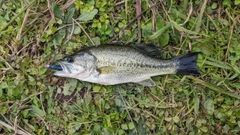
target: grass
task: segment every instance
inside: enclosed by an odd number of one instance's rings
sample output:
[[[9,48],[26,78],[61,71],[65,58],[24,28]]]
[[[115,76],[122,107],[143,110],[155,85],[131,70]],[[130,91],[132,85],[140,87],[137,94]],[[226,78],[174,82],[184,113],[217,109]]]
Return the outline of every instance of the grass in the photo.
[[[136,1],[123,0],[116,1],[112,0],[106,1],[95,0],[79,1],[49,1],[39,1],[35,0],[29,1],[2,0],[0,4],[0,93],[0,134],[131,134],[236,134],[240,132],[240,37],[240,0],[225,0],[217,1],[197,0],[192,2],[187,0],[181,1],[170,1],[160,2],[156,0],[141,0],[141,7],[136,14]],[[161,47],[164,51],[162,58],[170,58],[179,54],[183,54],[190,50],[201,53],[198,60],[198,65],[201,71],[201,75],[196,77],[169,75],[152,78],[157,83],[157,87],[145,87],[135,84],[126,84],[114,86],[105,86],[83,82],[74,79],[55,77],[52,71],[45,68],[46,64],[53,63],[65,56],[69,55],[83,47],[109,43],[132,44],[137,44],[138,42],[153,43]]]

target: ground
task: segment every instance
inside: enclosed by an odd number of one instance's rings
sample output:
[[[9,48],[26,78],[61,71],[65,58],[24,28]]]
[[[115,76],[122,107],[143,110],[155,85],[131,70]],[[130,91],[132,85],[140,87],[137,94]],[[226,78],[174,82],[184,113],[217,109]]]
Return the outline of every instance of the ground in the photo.
[[[18,1],[10,0],[0,0],[0,130],[0,134],[57,134],[61,135],[70,134],[116,134],[120,135],[129,134],[234,134],[240,133],[240,26],[240,0],[234,0],[181,0],[165,0],[161,1],[155,0],[82,0],[29,0]],[[55,63],[60,59],[75,52],[84,47],[103,44],[111,43],[127,45],[141,43],[152,43],[162,48],[162,59],[166,59],[189,52],[200,52],[197,63],[201,72],[201,76],[188,76],[166,75],[152,78],[157,83],[157,87],[146,87],[132,83],[113,86],[104,86],[67,78],[55,77],[52,70],[45,68],[45,64]]]

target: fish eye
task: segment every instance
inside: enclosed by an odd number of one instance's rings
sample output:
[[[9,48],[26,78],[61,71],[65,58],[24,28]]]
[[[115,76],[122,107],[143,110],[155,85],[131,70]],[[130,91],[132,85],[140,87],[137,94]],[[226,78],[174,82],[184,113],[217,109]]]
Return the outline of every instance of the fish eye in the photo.
[[[65,59],[70,63],[74,62],[74,58],[73,57],[69,57]]]

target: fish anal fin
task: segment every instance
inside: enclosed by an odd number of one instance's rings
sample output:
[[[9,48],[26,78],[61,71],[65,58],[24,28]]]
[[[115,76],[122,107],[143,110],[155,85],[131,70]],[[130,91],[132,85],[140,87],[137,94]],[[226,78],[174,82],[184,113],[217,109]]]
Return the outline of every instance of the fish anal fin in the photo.
[[[115,67],[111,66],[106,66],[98,68],[99,74],[108,74],[113,73],[113,72],[115,69]]]
[[[151,57],[158,58],[162,57],[161,56],[161,48],[153,44],[136,44],[138,45],[134,45],[133,47],[138,50],[142,52]]]
[[[156,83],[150,78],[148,79],[137,82],[134,83],[140,84],[146,86],[156,86]]]

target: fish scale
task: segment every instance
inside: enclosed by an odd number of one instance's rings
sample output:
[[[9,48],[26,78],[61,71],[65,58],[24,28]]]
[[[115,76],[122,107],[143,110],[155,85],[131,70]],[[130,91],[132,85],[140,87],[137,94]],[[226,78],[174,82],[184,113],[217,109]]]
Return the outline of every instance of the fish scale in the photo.
[[[96,56],[97,58],[100,63],[99,64],[100,66],[105,65],[121,66],[125,63],[127,67],[136,67],[138,66],[142,68],[144,67],[147,68],[154,68],[163,67],[169,65],[169,64],[166,59],[165,62],[166,63],[159,63],[159,59],[148,60],[150,58],[142,54],[138,51],[133,48],[129,48],[127,51],[125,48],[122,50],[112,50],[110,47],[109,50],[108,49],[104,50],[99,50],[95,49],[90,51],[92,55]],[[125,52],[125,55],[121,54],[120,56],[118,53],[119,52]],[[117,55],[117,58],[116,59],[112,58],[114,59],[111,58]],[[109,52],[107,51],[111,51],[111,53],[107,53]],[[109,60],[110,57],[111,59]],[[122,60],[125,59],[127,60]],[[127,46],[126,48],[128,48]],[[118,59],[118,63],[117,61]],[[136,55],[133,55],[134,54]],[[128,56],[130,57],[127,57]]]

